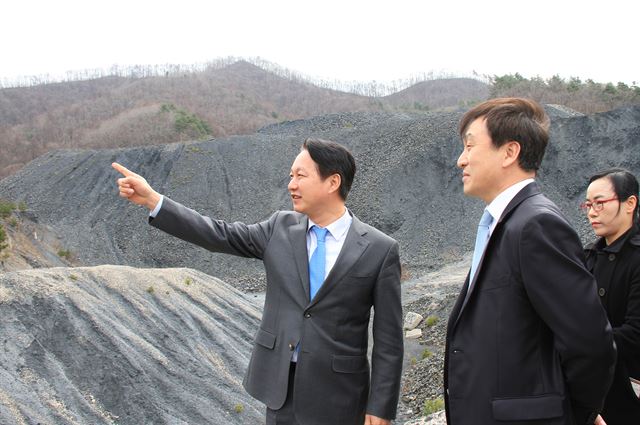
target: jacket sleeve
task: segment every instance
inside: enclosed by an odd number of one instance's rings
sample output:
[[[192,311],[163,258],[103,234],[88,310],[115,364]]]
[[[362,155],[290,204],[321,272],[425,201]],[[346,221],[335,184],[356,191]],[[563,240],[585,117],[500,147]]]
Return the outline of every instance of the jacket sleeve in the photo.
[[[519,248],[523,283],[533,307],[554,334],[554,344],[559,355],[566,381],[575,419],[577,424],[585,423],[590,414],[601,409],[613,376],[616,355],[612,331],[604,310],[597,296],[596,284],[593,277],[584,266],[584,257],[578,236],[565,219],[555,213],[542,213],[535,216],[524,225]]]
[[[395,418],[399,396],[403,357],[402,307],[401,302],[400,277],[401,274],[398,243],[394,241],[385,259],[375,285],[374,292],[373,342],[370,392],[368,400],[367,413],[381,418],[390,419]]]
[[[248,225],[240,222],[228,223],[221,220],[214,220],[182,205],[165,196],[162,207],[155,218],[149,218],[149,224],[167,233],[211,251],[224,253],[238,256],[261,259],[278,216],[279,212],[274,213],[268,220],[255,224]]]
[[[627,301],[627,306],[624,319],[624,323],[620,326],[613,329],[614,335],[619,357],[626,365],[628,370],[634,378],[640,379],[640,264],[632,264],[633,269],[631,273],[631,279]]]

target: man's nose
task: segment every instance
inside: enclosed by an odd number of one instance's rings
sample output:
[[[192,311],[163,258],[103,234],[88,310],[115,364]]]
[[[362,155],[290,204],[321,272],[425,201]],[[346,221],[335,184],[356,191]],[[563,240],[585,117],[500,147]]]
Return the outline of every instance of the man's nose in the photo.
[[[457,161],[457,166],[460,168],[462,168],[467,165],[467,158],[464,150],[463,150],[460,155]]]

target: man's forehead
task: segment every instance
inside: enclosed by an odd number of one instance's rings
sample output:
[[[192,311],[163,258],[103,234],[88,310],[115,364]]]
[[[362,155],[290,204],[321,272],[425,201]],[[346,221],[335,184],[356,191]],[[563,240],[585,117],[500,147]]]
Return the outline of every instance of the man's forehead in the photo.
[[[463,140],[472,139],[475,137],[478,137],[479,134],[487,131],[484,117],[479,117],[472,121],[467,127],[464,131]]]

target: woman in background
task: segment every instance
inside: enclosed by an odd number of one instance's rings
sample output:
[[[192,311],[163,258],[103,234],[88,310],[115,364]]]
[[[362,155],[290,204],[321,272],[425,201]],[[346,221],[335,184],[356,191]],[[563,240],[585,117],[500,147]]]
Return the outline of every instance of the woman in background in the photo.
[[[616,168],[605,171],[590,178],[585,202],[581,206],[589,220],[598,240],[585,248],[588,268],[596,278],[600,298],[613,328],[618,357],[614,379],[610,389],[601,415],[607,425],[640,425],[640,400],[630,378],[640,379],[640,228],[638,216],[638,181],[632,174],[623,169]]]

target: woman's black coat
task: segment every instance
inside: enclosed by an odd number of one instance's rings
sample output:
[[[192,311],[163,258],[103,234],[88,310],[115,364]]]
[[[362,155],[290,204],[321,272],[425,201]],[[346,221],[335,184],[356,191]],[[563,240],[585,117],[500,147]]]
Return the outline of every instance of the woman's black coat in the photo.
[[[613,328],[618,357],[614,380],[606,399],[602,415],[608,425],[640,424],[640,400],[632,390],[629,377],[640,379],[640,230],[638,225],[607,247],[603,238],[585,248],[588,268],[595,276],[598,286],[598,293]]]

